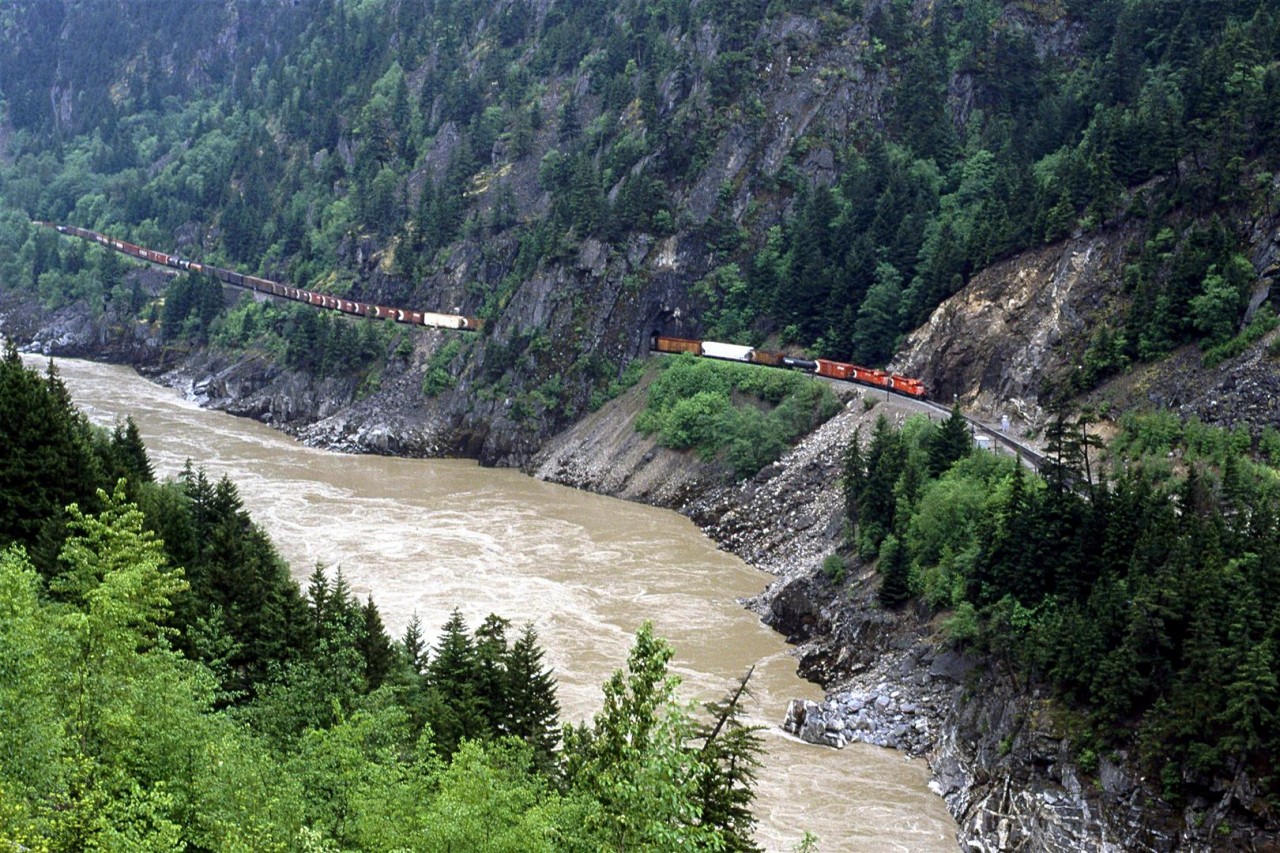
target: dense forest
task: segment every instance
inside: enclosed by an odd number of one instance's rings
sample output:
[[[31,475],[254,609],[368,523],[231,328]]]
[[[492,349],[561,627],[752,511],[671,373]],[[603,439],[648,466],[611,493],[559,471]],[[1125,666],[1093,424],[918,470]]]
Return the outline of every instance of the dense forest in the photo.
[[[643,626],[626,665],[604,685],[604,706],[593,720],[561,728],[554,680],[531,624],[517,630],[495,614],[471,631],[456,610],[432,644],[415,618],[399,641],[389,639],[374,601],[357,602],[342,576],[318,565],[301,591],[261,528],[248,517],[230,480],[211,481],[190,466],[174,481],[156,482],[135,425],[127,420],[110,431],[92,427],[75,408],[52,365],[44,376],[25,369],[10,343],[0,363],[0,611],[0,847],[17,850],[592,850],[673,849],[753,850],[752,786],[762,741],[742,719],[739,687],[697,715],[677,698],[669,645]]]
[[[1083,769],[1094,774],[1101,755],[1131,755],[1171,804],[1210,794],[1220,779],[1253,786],[1272,809],[1280,802],[1280,683],[1276,676],[1280,621],[1275,605],[1280,589],[1280,434],[1271,426],[1256,444],[1248,429],[1222,430],[1165,414],[1126,417],[1123,431],[1104,451],[1087,418],[1058,417],[1050,433],[1050,461],[1040,475],[1027,473],[1020,462],[973,449],[967,425],[957,413],[938,426],[918,417],[895,429],[881,416],[865,444],[850,443],[844,462],[844,489],[851,532],[850,557],[875,562],[880,575],[879,598],[886,607],[914,606],[943,614],[950,642],[982,652],[995,668],[1017,682],[1050,684]]]
[[[1062,236],[1137,222],[1123,306],[1095,331],[1086,382],[1191,341],[1218,346],[1243,329],[1254,272],[1246,251],[1247,220],[1273,207],[1272,174],[1280,158],[1280,17],[1271,3],[1234,0],[1005,3],[971,0],[929,6],[900,0],[815,4],[808,0],[597,3],[401,3],[388,0],[176,4],[100,1],[89,3],[16,2],[0,12],[5,157],[0,162],[4,225],[0,273],[8,288],[32,288],[49,307],[73,299],[140,309],[108,259],[29,228],[28,217],[67,221],[330,292],[382,296],[500,318],[525,280],[566,266],[586,240],[621,254],[673,235],[689,259],[679,283],[705,337],[755,343],[768,338],[821,355],[883,365],[900,337],[990,261]],[[482,384],[542,382],[552,363],[575,380],[542,395],[579,410],[623,368],[591,359],[582,320],[551,342],[510,317],[477,379]],[[290,361],[303,370],[360,371],[388,350],[331,337],[335,355]],[[772,126],[792,119],[800,90],[805,98],[842,97],[795,134]],[[218,321],[212,309],[171,333],[203,338]],[[618,286],[641,291],[660,272],[642,262]],[[305,340],[277,317],[239,318]],[[235,331],[213,336],[230,347],[245,343]]]

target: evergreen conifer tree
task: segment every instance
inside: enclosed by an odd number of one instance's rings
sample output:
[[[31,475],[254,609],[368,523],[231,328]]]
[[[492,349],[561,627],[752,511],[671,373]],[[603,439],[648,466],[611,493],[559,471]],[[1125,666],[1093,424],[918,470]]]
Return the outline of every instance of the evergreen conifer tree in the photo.
[[[852,357],[855,362],[868,365],[883,365],[890,359],[899,330],[899,320],[902,296],[901,276],[898,270],[890,264],[882,262],[876,266],[876,281],[868,290],[857,312],[853,328]]]
[[[390,674],[394,661],[394,652],[391,641],[386,632],[379,612],[370,595],[361,609],[363,620],[361,628],[356,637],[356,646],[361,654],[364,664],[364,673],[367,690],[372,691],[381,686]]]
[[[901,474],[904,463],[904,453],[900,434],[890,424],[886,416],[882,414],[877,419],[865,456],[867,473],[858,500],[859,517],[857,534],[860,552],[866,560],[875,556],[885,535],[895,529],[896,498],[894,488]]]
[[[521,738],[534,748],[535,763],[544,770],[553,767],[556,747],[560,739],[558,700],[556,694],[556,683],[551,671],[542,664],[544,652],[538,643],[537,633],[532,623],[527,623],[512,646],[506,661],[506,699],[508,710],[506,721],[506,733]]]
[[[427,700],[428,719],[436,738],[436,744],[443,754],[451,756],[463,739],[480,738],[490,733],[477,693],[478,675],[477,654],[460,611],[455,609],[443,628],[427,670],[428,695]]]
[[[756,769],[761,766],[760,757],[765,750],[759,732],[765,727],[745,723],[744,699],[751,695],[748,686],[754,666],[743,677],[736,688],[722,700],[705,704],[704,708],[712,715],[710,721],[700,726],[695,736],[704,740],[701,754],[703,765],[699,786],[702,823],[722,830],[726,851],[760,851],[752,836],[756,821],[751,809],[755,794]]]
[[[858,522],[860,496],[865,483],[866,471],[861,448],[861,428],[855,431],[843,455],[841,485],[844,500],[845,516],[851,533]]]
[[[422,634],[420,617],[415,610],[408,624],[400,644],[400,648],[405,661],[415,674],[423,674],[427,663],[427,649],[425,640]]]
[[[317,563],[308,579],[306,595],[310,604],[313,629],[318,635],[324,614],[328,611],[331,594],[330,585],[322,563]]]
[[[878,595],[880,602],[887,607],[895,607],[909,600],[911,596],[909,581],[910,561],[906,549],[893,534],[886,536],[880,548],[879,569],[882,579]]]
[[[154,470],[150,462],[137,425],[131,416],[127,416],[124,425],[117,423],[112,436],[112,446],[117,461],[132,484],[149,483],[154,481]]]
[[[476,630],[474,635],[476,659],[476,696],[481,712],[493,734],[498,735],[507,733],[508,727],[506,721],[509,712],[506,691],[508,682],[507,671],[508,645],[505,633],[510,621],[490,613]]]
[[[99,505],[95,490],[105,483],[100,463],[94,451],[87,419],[72,407],[70,397],[51,361],[44,378],[23,366],[14,342],[8,340],[0,364],[0,545],[15,542],[32,545],[46,521],[58,515],[67,504],[77,503],[87,512]]]
[[[949,416],[934,433],[928,445],[928,463],[930,476],[938,478],[955,463],[969,454],[973,446],[971,431],[968,423],[961,413],[958,403],[954,403]]]

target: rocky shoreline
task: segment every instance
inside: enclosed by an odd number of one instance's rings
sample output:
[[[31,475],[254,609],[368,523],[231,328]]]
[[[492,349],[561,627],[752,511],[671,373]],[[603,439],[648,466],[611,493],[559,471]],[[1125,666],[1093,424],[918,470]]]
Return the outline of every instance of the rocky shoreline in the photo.
[[[773,464],[743,483],[718,486],[711,470],[638,438],[628,427],[636,402],[619,401],[615,410],[597,413],[557,436],[527,469],[537,477],[622,497],[669,506],[687,514],[722,547],[778,578],[747,604],[795,645],[801,675],[824,686],[825,702],[793,701],[782,724],[801,739],[838,748],[858,740],[926,758],[932,771],[931,788],[943,798],[959,825],[957,843],[965,850],[1127,851],[1275,849],[1277,838],[1254,827],[1214,834],[1230,814],[1238,819],[1250,796],[1225,784],[1218,801],[1192,804],[1180,812],[1162,801],[1155,786],[1126,766],[1124,755],[1100,756],[1096,768],[1086,773],[1076,763],[1072,724],[1041,689],[1021,682],[1000,667],[947,647],[928,613],[913,610],[885,611],[876,601],[877,574],[854,564],[843,583],[835,584],[823,570],[823,559],[836,551],[844,536],[839,463],[843,449],[860,428],[865,437],[880,413],[899,423],[915,412],[909,401],[854,391],[842,411]]]
[[[841,691],[822,702],[792,698],[783,721],[783,729],[807,742],[842,749],[851,742],[860,742],[904,751],[913,756],[927,754],[935,745],[930,735],[930,717],[919,704],[904,697],[903,690],[894,688],[888,681],[882,681],[870,692]]]
[[[1105,757],[1095,773],[1085,774],[1073,763],[1070,736],[1043,696],[941,644],[926,613],[883,611],[875,600],[876,575],[855,565],[840,586],[828,579],[821,564],[844,537],[838,480],[840,452],[860,427],[865,435],[882,412],[898,423],[914,412],[909,401],[847,391],[844,410],[782,458],[746,482],[725,485],[719,471],[693,457],[657,447],[630,427],[644,394],[640,386],[556,435],[523,465],[527,473],[545,480],[679,510],[688,515],[721,546],[778,578],[746,604],[796,645],[799,671],[828,692],[822,703],[793,702],[784,723],[803,739],[838,747],[857,740],[925,757],[933,772],[932,786],[959,822],[958,844],[969,850],[1136,850],[1265,849],[1276,840],[1256,835],[1213,837],[1212,829],[1247,792],[1224,791],[1221,803],[1200,804],[1198,821],[1167,807],[1144,781],[1125,769],[1123,756]],[[288,374],[268,364],[221,363],[204,354],[162,358],[136,334],[126,346],[97,350],[103,333],[91,325],[62,322],[38,334],[2,310],[1,330],[19,339],[44,341],[50,353],[144,364],[147,374],[205,405],[264,421],[318,446],[341,450],[415,456],[447,455],[461,446],[446,439],[449,423],[433,419],[413,391],[421,379],[411,370],[390,377],[376,397],[354,401],[352,387]]]

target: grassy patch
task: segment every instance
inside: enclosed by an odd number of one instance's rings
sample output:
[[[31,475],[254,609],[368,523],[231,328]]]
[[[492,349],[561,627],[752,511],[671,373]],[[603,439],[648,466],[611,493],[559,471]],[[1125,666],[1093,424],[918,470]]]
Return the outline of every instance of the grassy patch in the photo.
[[[596,411],[609,401],[616,398],[637,384],[644,372],[647,363],[642,359],[635,359],[626,366],[621,375],[611,380],[605,388],[593,391],[590,400],[589,407],[591,411]]]
[[[812,430],[838,412],[841,405],[833,392],[823,383],[799,374],[758,366],[721,362],[684,355],[663,361],[661,373],[650,387],[647,407],[637,419],[636,428],[647,436],[656,434],[661,445],[675,449],[695,449],[703,460],[722,459],[738,478],[750,476],[780,457],[796,439]]]

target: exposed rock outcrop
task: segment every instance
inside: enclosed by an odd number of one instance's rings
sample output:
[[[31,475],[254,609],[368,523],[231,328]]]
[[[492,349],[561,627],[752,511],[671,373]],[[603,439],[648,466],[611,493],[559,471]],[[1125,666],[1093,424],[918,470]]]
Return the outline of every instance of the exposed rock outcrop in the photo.
[[[909,335],[889,369],[923,379],[936,400],[958,399],[965,409],[991,416],[1007,415],[1026,425],[1038,425],[1043,419],[1042,403],[1047,379],[1062,372],[1081,351],[1093,326],[1120,295],[1127,233],[1107,231],[1029,251],[983,270],[962,291],[938,308],[927,323]]]
[[[1079,368],[1091,334],[1104,321],[1121,327],[1130,296],[1124,292],[1123,273],[1142,237],[1141,224],[1131,222],[1028,251],[983,269],[957,294],[942,304],[924,325],[908,335],[889,369],[922,378],[936,400],[958,399],[967,412],[995,421],[1007,414],[1022,431],[1043,425],[1048,393]],[[1273,343],[1280,335],[1274,331],[1259,344],[1211,368],[1206,368],[1200,348],[1189,346],[1156,363],[1140,365],[1086,395],[1083,401],[1116,412],[1147,408],[1167,409],[1217,425],[1259,427],[1280,422],[1280,371]],[[1280,270],[1280,215],[1267,215],[1254,222],[1249,233],[1249,260],[1258,274],[1249,304],[1249,316],[1272,297],[1272,281]]]
[[[120,315],[109,304],[105,310],[93,311],[81,302],[75,302],[52,311],[45,310],[32,294],[11,291],[0,285],[0,332],[19,342],[27,350],[53,356],[93,358],[138,366],[157,365],[177,355],[162,348],[156,325]],[[163,291],[167,277],[154,269],[131,272],[149,298]]]

